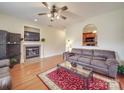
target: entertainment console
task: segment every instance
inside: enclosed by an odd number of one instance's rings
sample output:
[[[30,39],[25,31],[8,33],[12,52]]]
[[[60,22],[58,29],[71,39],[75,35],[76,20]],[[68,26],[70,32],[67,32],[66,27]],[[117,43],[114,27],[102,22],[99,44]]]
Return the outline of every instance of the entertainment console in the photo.
[[[14,33],[10,33],[6,31],[2,30],[0,30],[0,59],[8,59],[13,58],[13,57],[17,59],[18,63],[20,62],[20,58],[21,52],[20,53],[21,49],[20,51],[21,47],[20,49],[21,43],[21,34]]]

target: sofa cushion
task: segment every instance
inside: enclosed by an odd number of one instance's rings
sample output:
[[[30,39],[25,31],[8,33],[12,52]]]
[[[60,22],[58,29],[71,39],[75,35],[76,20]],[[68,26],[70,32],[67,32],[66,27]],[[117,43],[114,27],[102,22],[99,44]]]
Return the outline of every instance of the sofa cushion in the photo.
[[[94,52],[94,56],[96,56],[108,58],[115,58],[115,52],[114,51],[104,50],[94,50],[93,54]]]
[[[79,56],[78,61],[81,62],[85,63],[90,64],[91,60],[92,59],[84,57],[80,57]]]
[[[83,49],[83,55],[85,55],[92,56],[93,55],[93,51],[89,49]]]
[[[91,66],[91,64],[86,63],[77,61],[77,65],[78,64],[82,66],[92,67]]]
[[[71,56],[67,58],[73,60],[77,61],[80,56],[81,55],[74,55],[76,56]]]
[[[77,54],[82,54],[82,50],[80,49],[73,48],[71,52]]]
[[[107,70],[108,66],[104,63],[107,61],[96,60],[93,60],[92,59],[91,64],[99,67],[106,68]]]
[[[97,72],[105,75],[108,74],[108,69],[96,66],[92,65],[90,65],[93,69],[94,72]]]
[[[93,56],[85,55],[81,55],[81,57],[87,58],[91,59],[92,57]]]
[[[93,60],[97,60],[106,61],[106,58],[104,57],[96,57],[98,56],[94,57],[93,56]]]

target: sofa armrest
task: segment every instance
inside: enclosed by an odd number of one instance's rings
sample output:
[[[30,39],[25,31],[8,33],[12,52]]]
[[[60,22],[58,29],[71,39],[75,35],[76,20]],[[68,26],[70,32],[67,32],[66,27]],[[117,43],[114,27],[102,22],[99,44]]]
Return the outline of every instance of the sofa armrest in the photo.
[[[118,63],[116,59],[108,59],[107,58],[106,63],[108,66],[108,71],[109,71],[108,75],[111,77],[116,78],[117,74],[117,71],[119,63]]]
[[[74,53],[70,52],[64,52],[63,55],[63,59],[66,60],[68,59],[68,57],[76,55]]]
[[[118,61],[115,59],[107,59],[106,62],[107,65],[119,65]]]
[[[0,60],[0,67],[5,67],[10,65],[9,59],[2,59],[4,60]]]
[[[69,53],[68,56],[74,56],[76,54],[74,53]]]

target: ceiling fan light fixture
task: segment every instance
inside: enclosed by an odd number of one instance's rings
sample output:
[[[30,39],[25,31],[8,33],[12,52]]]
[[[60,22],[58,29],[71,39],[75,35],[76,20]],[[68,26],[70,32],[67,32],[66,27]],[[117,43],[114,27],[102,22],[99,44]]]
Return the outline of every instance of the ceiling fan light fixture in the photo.
[[[58,15],[58,13],[56,12],[54,14],[56,18]]]
[[[60,16],[57,16],[57,19],[60,19]]]
[[[54,20],[54,18],[52,16],[50,20],[52,23]]]
[[[54,20],[53,16],[52,18],[51,16],[51,20]]]
[[[59,7],[57,7],[54,3],[52,6],[48,6],[50,5],[46,2],[42,2],[43,6],[49,9],[49,12],[45,13],[40,13],[37,15],[41,16],[45,15],[49,18],[51,22],[55,20],[59,20],[60,18],[64,20],[66,19],[66,17],[62,15],[62,12],[66,11],[68,8],[67,6]]]
[[[47,14],[48,17],[51,17],[51,14]]]

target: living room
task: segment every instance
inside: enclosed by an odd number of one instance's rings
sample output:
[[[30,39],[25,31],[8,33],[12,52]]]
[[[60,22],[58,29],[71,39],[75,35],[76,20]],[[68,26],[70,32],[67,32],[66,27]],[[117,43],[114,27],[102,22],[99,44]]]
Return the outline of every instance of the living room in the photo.
[[[124,35],[123,29],[124,20],[123,22],[124,12],[124,2],[0,2],[0,89],[5,90],[123,90],[124,88],[124,51],[124,41],[123,43]],[[87,65],[85,63],[91,63]]]

